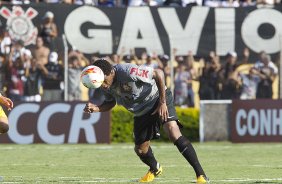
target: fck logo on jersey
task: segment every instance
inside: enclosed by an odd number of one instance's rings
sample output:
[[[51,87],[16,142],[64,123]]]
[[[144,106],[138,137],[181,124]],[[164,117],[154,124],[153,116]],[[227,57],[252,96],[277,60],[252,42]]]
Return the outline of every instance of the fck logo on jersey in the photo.
[[[131,68],[130,73],[131,74],[132,74],[146,78],[148,78],[148,72],[150,71],[147,70],[135,68]]]
[[[2,7],[0,11],[0,15],[7,19],[7,23],[6,23],[9,34],[13,40],[22,40],[24,43],[24,45],[28,45],[33,44],[35,43],[38,32],[37,28],[34,25],[31,20],[38,15],[38,12],[34,9],[30,7],[29,7],[25,13],[21,7],[17,6],[13,6],[12,11],[5,7]]]

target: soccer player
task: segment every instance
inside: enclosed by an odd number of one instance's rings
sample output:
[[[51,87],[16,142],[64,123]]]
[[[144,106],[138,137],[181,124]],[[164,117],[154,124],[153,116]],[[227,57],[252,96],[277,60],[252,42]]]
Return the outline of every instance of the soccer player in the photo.
[[[179,128],[181,125],[177,118],[171,91],[165,87],[164,74],[162,70],[144,66],[139,66],[132,64],[118,64],[113,66],[107,61],[103,59],[98,59],[92,64],[101,68],[106,78],[100,88],[102,89],[105,95],[105,101],[99,106],[95,104],[88,102],[83,110],[87,113],[110,111],[117,103],[122,105],[134,114],[134,131],[135,151],[143,163],[149,166],[149,170],[146,175],[139,180],[139,182],[149,182],[153,181],[155,177],[159,176],[162,172],[162,168],[155,158],[152,150],[150,146],[150,140],[159,137],[159,129],[161,124],[171,140],[185,158],[191,165],[196,173],[197,183],[208,183],[209,181],[199,162],[195,151],[191,143],[186,137],[182,135]]]
[[[0,95],[0,106],[1,104],[0,109],[0,134],[7,133],[9,129],[8,120],[8,119],[3,109],[2,110],[2,105],[6,107],[9,111],[10,110],[13,108],[13,104],[12,100],[6,97],[2,96],[1,92]]]

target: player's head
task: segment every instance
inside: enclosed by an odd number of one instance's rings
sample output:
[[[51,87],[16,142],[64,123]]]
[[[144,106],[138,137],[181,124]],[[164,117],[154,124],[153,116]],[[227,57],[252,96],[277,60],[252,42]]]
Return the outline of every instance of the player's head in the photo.
[[[92,65],[99,67],[103,72],[105,75],[110,75],[110,74],[113,69],[113,67],[107,60],[103,59],[98,59],[94,61]]]
[[[103,84],[102,83],[101,88],[108,89],[112,84],[114,80],[115,74],[113,67],[107,60],[103,59],[98,59],[93,62],[93,65],[99,67],[103,72],[105,76]]]

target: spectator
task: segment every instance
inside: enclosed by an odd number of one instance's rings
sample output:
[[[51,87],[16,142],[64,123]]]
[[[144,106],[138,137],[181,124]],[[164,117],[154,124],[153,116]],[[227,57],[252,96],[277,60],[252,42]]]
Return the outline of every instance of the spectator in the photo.
[[[69,52],[68,57],[71,58],[73,56],[77,57],[79,61],[79,64],[83,67],[87,66],[89,64],[89,60],[85,57],[83,53],[82,53],[74,47],[73,47],[71,51]]]
[[[50,48],[51,51],[55,51],[56,49],[55,42],[55,38],[56,38],[58,34],[57,27],[54,21],[54,15],[52,12],[48,11],[47,11],[44,16],[43,18],[43,22],[40,26],[40,29],[39,34],[43,39],[44,45],[49,48]]]
[[[163,4],[165,6],[177,7],[181,7],[182,5],[182,0],[165,0]]]
[[[156,53],[155,52],[151,55],[153,56],[148,56],[147,54],[146,61],[144,64],[146,66],[151,67],[155,69],[160,68],[158,69],[163,69],[163,64]]]
[[[27,0],[11,0],[10,2],[15,5],[20,5],[24,3],[25,1],[25,4],[29,4],[29,1]]]
[[[157,5],[157,1],[153,0],[127,0],[129,1],[125,2],[125,5],[132,6],[155,6]]]
[[[109,56],[107,59],[110,63],[111,61],[111,64],[118,64],[126,62],[123,60],[124,56],[125,51],[126,53],[125,47],[122,47],[120,54],[115,54],[117,53],[112,54],[110,58]]]
[[[176,69],[177,68],[179,63],[177,62],[181,62],[181,58],[183,62],[183,57],[181,56],[177,56],[177,49],[175,48],[173,48],[171,58],[171,62],[169,64],[171,65],[172,64],[173,69]]]
[[[239,7],[240,5],[239,0],[223,0],[222,2],[221,0],[221,5],[219,6],[224,7]]]
[[[148,55],[146,51],[144,53],[143,51],[139,60],[138,60],[136,64],[138,65],[142,65],[146,63],[147,61]]]
[[[29,102],[32,101],[40,102],[41,100],[41,96],[39,92],[39,81],[42,73],[41,72],[43,65],[40,63],[36,63],[38,62],[34,59],[32,59],[27,61],[25,69],[25,74],[26,80],[24,84],[24,95],[25,101]]]
[[[50,49],[44,46],[42,37],[37,37],[36,42],[36,47],[32,50],[32,54],[35,60],[38,64],[45,65],[48,63],[48,57],[50,53]]]
[[[21,40],[17,40],[16,42],[15,40],[11,48],[11,50],[9,56],[10,60],[13,62],[15,62],[19,57],[22,61],[24,56],[25,50],[26,50],[24,46],[24,42]]]
[[[221,3],[221,1],[219,0],[203,0],[203,5],[209,7],[220,7]]]
[[[224,82],[222,91],[221,95],[221,99],[238,99],[241,93],[241,88],[242,86],[240,78],[236,72],[235,72]]]
[[[81,85],[82,85],[79,80],[77,82],[77,78],[75,80],[74,77],[77,77],[80,78],[80,73],[83,67],[89,65],[89,59],[85,57],[83,53],[82,53],[73,46],[68,55],[69,61],[70,66],[69,67],[70,70],[68,72],[68,85],[74,83],[73,86],[68,87],[68,100],[85,100],[89,99],[90,92],[91,94],[95,90],[83,88]],[[76,89],[79,91],[74,91],[74,89]],[[78,94],[80,94],[82,95],[78,97]],[[87,94],[88,92],[88,96]]]
[[[177,55],[179,56],[175,56],[175,62],[178,63],[174,66],[177,67],[178,67],[178,65],[182,64],[186,64],[185,61],[184,56]]]
[[[242,56],[243,54],[242,64],[249,64],[250,52],[249,48],[247,47],[246,46],[243,50]]]
[[[0,91],[3,91],[5,86],[7,85],[6,82],[6,73],[8,69],[7,68],[8,64],[7,66],[8,61],[7,63],[5,55],[1,54],[0,57]]]
[[[250,0],[240,0],[240,6],[242,7],[255,6],[256,5],[256,1]]]
[[[225,63],[226,63],[222,71],[223,73],[224,80],[225,79],[227,79],[235,70],[237,66],[237,53],[235,52],[228,52],[226,56],[226,60]]]
[[[220,65],[219,64],[215,58],[210,56],[207,60],[204,61],[204,66],[201,70],[199,76],[199,84],[200,82],[199,91],[199,95],[201,100],[207,100],[218,99],[220,95],[219,92],[219,82],[218,73],[220,69]]]
[[[24,69],[23,62],[20,57],[18,57],[14,60],[16,61],[9,60],[8,75],[7,77],[8,81],[8,95],[11,100],[16,102],[17,101],[22,101],[23,99],[23,93],[24,89],[23,86],[24,86],[22,78],[24,75]],[[10,52],[13,53],[13,52],[14,51]]]
[[[201,65],[199,68],[198,74],[199,86],[199,93],[200,99],[208,100],[215,99],[219,99],[222,87],[220,83],[219,76],[219,72],[221,68],[219,58],[215,53],[214,51],[211,51],[208,58],[206,59],[200,59],[199,64]]]
[[[123,56],[123,58],[124,62],[128,63],[137,64],[138,63],[138,59],[135,53],[135,49],[130,49],[130,54],[128,55]],[[124,55],[124,53],[122,50],[122,55]]]
[[[240,74],[240,76],[242,80],[242,90],[241,92],[240,99],[246,100],[244,99],[255,99],[256,97],[258,82],[259,84],[260,79],[256,74],[257,71],[253,68],[251,68],[248,74]]]
[[[82,1],[85,5],[92,5],[93,6],[97,4],[97,1],[95,0],[79,0]],[[80,4],[78,2],[80,1],[78,0],[76,0],[75,3],[76,4]]]
[[[107,60],[112,64],[117,64],[124,63],[123,59],[123,55],[113,54],[112,53],[111,57],[108,57]]]
[[[73,0],[62,0],[61,2],[65,4],[73,4]],[[58,0],[54,0],[52,1],[56,1]],[[50,1],[51,0],[49,0],[49,1]]]
[[[195,79],[197,75],[196,72],[196,71],[193,66],[194,60],[193,53],[190,51],[189,50],[186,60],[186,64],[187,68],[186,69],[189,75],[188,74],[187,82],[188,80],[187,87],[187,102],[189,107],[193,107],[195,106],[194,93],[193,89],[192,84],[193,79]]]
[[[220,79],[222,84],[222,88],[221,99],[234,99],[239,98],[240,92],[240,86],[241,82],[237,71],[236,73],[237,63],[237,53],[235,52],[228,52],[226,56],[226,62],[225,66],[221,69],[220,74]]]
[[[115,5],[115,4],[114,0],[98,0],[98,6],[110,7],[114,7]]]
[[[203,2],[201,1],[203,0],[182,0],[182,6],[185,7],[197,6],[197,5],[201,6]]]
[[[257,71],[258,76],[260,77],[260,81],[258,85],[257,93],[256,98],[272,98],[273,92],[272,88],[272,84],[275,78],[278,74],[278,69],[275,65],[271,60],[271,57],[263,51],[260,54],[260,60],[255,63],[254,67]]]
[[[170,59],[168,55],[160,55],[159,58],[162,63],[164,68],[163,67],[165,78],[165,83],[168,88],[171,88],[171,83],[170,85],[171,81],[170,83],[171,79],[170,81],[171,70],[169,62]]]
[[[276,5],[276,0],[258,0],[256,1],[258,6],[260,7],[263,6],[268,6],[266,5],[270,6],[268,5],[273,6],[275,3]]]
[[[24,61],[26,60],[27,56],[27,55],[31,56],[31,54],[29,50],[24,47],[24,44],[22,40],[19,40],[15,41],[11,48],[11,50],[8,57],[8,67],[6,72],[7,80],[7,88],[8,86],[7,94],[9,98],[13,101],[22,101],[23,99],[23,88],[25,79],[24,74]]]
[[[58,54],[55,52],[51,52],[49,56],[49,60],[48,64],[42,67],[43,75],[43,95],[42,100],[45,101],[59,101],[63,99],[62,97],[63,93],[62,89],[61,88],[61,83],[63,82],[64,78],[64,73],[62,65],[61,66],[58,62]]]
[[[1,41],[1,53],[5,55],[9,55],[12,43],[12,41],[9,34],[8,30],[4,30],[3,37]]]
[[[80,78],[81,72],[83,68],[82,67],[79,58],[76,56],[72,56],[69,58],[68,77],[68,100],[71,101],[77,101],[81,100],[81,95],[80,80],[76,80]]]
[[[186,107],[187,107],[188,88],[188,84],[190,81],[188,80],[190,75],[188,71],[186,71],[186,68],[184,64],[181,64],[176,70],[174,80],[175,89],[174,87],[175,104],[179,106]]]

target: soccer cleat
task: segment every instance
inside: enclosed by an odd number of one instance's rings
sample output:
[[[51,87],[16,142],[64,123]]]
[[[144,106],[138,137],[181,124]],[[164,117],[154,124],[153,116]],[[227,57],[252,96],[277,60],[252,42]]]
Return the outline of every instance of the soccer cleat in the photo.
[[[155,178],[156,177],[160,176],[162,173],[162,168],[160,165],[158,171],[154,172],[150,170],[147,172],[147,174],[140,179],[139,182],[144,183],[148,182],[152,182]]]
[[[205,177],[207,176],[201,175],[198,177],[197,178],[196,183],[199,184],[205,184],[209,183],[209,178]]]

